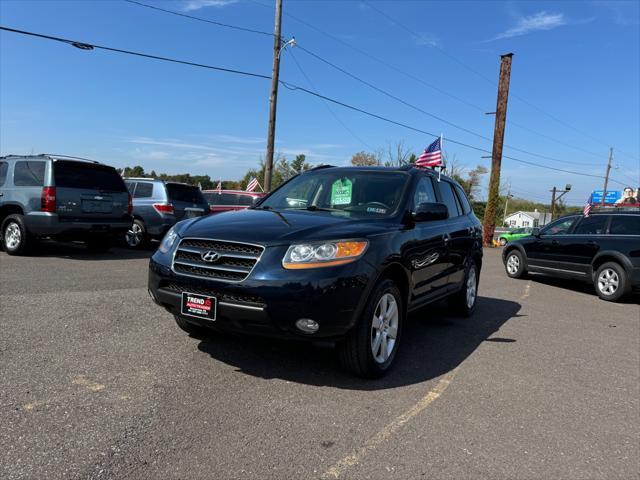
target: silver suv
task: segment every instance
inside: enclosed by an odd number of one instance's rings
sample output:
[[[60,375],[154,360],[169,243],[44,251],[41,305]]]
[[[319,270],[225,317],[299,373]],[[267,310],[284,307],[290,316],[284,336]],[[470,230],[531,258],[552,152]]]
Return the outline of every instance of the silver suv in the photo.
[[[178,221],[185,219],[204,215],[209,213],[209,205],[198,187],[182,183],[171,182],[150,178],[125,178],[125,182],[133,199],[133,215],[134,219],[131,229],[126,233],[125,240],[130,248],[144,248],[151,239],[161,239],[168,230]]]
[[[131,199],[123,180],[114,168],[94,161],[63,156],[43,155],[24,156],[12,155],[0,157],[0,238],[3,249],[10,255],[26,254],[38,238],[47,237],[62,240],[84,240],[90,249],[101,251],[107,250],[116,236],[120,236],[130,229],[132,221],[131,212]]]

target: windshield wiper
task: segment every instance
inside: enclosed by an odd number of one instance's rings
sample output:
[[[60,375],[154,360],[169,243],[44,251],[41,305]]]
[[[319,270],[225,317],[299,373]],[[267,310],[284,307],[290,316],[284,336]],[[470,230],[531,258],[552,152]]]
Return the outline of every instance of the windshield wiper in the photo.
[[[337,209],[333,209],[320,207],[314,205],[310,205],[305,208],[308,211],[314,211],[333,212],[338,211]]]

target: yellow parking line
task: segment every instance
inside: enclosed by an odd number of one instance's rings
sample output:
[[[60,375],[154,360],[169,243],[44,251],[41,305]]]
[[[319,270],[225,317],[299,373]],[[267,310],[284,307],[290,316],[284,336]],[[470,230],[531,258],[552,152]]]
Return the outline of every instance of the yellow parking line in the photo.
[[[338,462],[324,473],[321,477],[322,479],[339,478],[347,469],[360,463],[362,458],[381,444],[413,418],[425,409],[433,402],[441,396],[443,392],[447,389],[457,371],[457,367],[440,379],[437,385],[408,410],[401,415],[368,440],[360,447]]]

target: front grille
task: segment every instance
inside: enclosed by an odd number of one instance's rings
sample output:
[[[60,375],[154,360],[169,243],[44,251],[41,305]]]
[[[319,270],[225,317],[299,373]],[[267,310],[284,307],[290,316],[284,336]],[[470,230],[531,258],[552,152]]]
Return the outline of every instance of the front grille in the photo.
[[[265,308],[265,300],[260,297],[247,295],[233,294],[212,289],[197,287],[188,284],[184,284],[176,282],[169,282],[160,284],[160,288],[172,291],[172,292],[179,293],[185,292],[208,296],[216,297],[220,301]]]
[[[230,282],[240,282],[248,277],[264,250],[262,246],[241,243],[216,240],[185,238],[180,243],[175,253],[173,263],[173,269],[175,273]],[[202,255],[208,252],[215,252],[219,256],[214,262],[203,261]]]

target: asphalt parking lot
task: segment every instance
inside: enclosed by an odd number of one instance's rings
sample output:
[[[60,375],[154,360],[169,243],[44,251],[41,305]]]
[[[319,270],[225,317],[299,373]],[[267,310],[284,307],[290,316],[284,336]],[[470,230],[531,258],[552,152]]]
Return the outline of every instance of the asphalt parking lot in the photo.
[[[170,316],[150,301],[146,292],[147,252],[140,253],[117,249],[105,255],[91,255],[81,246],[52,244],[38,257],[0,257],[0,478],[263,479],[339,478],[352,479],[404,478],[583,479],[639,478],[640,472],[640,310],[637,296],[620,305],[600,301],[589,286],[537,277],[512,281],[503,274],[499,250],[486,250],[477,315],[470,320],[451,318],[443,306],[431,307],[411,316],[394,372],[379,381],[364,381],[343,373],[331,349],[224,335],[196,339],[180,331]]]

